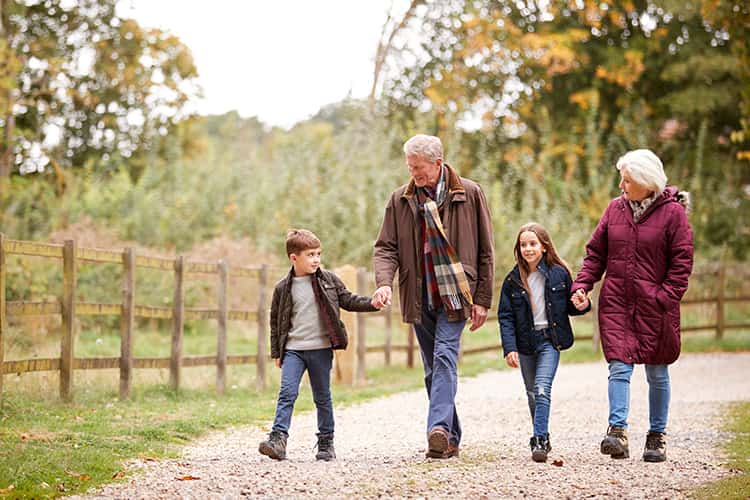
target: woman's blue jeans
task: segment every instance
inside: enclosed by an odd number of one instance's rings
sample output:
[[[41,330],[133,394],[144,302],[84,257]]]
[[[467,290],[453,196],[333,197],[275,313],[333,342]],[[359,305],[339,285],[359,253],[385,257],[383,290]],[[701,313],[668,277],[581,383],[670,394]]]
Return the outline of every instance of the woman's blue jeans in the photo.
[[[534,436],[542,436],[548,434],[548,426],[550,411],[552,383],[559,363],[560,353],[548,339],[537,346],[535,354],[531,355],[519,354],[519,362],[527,396],[528,404],[533,423],[533,430]]]
[[[304,351],[288,350],[284,353],[281,369],[281,381],[274,422],[272,430],[281,432],[288,435],[295,402],[298,396],[300,381],[306,369],[308,371],[314,402],[317,409],[317,420],[319,433],[325,435],[334,433],[334,421],[332,400],[330,390],[330,372],[332,367],[333,353],[331,348]]]
[[[650,432],[664,433],[666,428],[670,397],[670,383],[668,369],[668,365],[644,365],[649,389],[649,414]],[[609,425],[618,427],[627,428],[627,420],[629,411],[630,389],[630,381],[634,365],[612,360],[609,364],[609,378],[608,391],[610,412],[609,417]]]

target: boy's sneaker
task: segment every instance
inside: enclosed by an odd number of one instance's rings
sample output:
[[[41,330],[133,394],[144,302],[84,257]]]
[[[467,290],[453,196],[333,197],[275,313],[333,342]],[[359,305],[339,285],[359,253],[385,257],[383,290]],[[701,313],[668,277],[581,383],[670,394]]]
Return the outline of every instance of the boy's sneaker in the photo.
[[[646,438],[646,442],[643,455],[643,460],[649,462],[662,462],[666,460],[666,446],[665,433],[653,432],[648,432]]]
[[[532,459],[536,462],[546,462],[548,454],[551,450],[551,445],[549,440],[549,436],[550,435],[546,434],[541,436],[533,436],[530,440],[530,446],[532,454]]]
[[[336,458],[334,446],[333,441],[333,434],[318,434],[318,437],[316,459],[321,460],[328,461],[333,460]]]
[[[600,446],[601,453],[610,455],[614,459],[624,459],[629,457],[629,450],[627,434],[625,428],[614,426],[609,426],[607,433]]]
[[[263,441],[259,444],[259,452],[264,455],[276,460],[284,460],[286,457],[286,452],[287,436],[278,431],[271,431],[267,440]]]

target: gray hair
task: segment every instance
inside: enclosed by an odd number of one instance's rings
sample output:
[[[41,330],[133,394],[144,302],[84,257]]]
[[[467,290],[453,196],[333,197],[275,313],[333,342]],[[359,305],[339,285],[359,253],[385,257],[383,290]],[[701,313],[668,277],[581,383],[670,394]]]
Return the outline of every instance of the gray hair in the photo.
[[[626,171],[636,183],[648,188],[658,194],[662,193],[666,186],[667,178],[664,172],[661,160],[651,151],[647,149],[638,149],[628,152],[619,158],[616,165],[618,171]]]
[[[431,162],[443,159],[443,148],[441,140],[435,136],[421,134],[417,134],[404,143],[403,149],[406,156],[418,156]]]

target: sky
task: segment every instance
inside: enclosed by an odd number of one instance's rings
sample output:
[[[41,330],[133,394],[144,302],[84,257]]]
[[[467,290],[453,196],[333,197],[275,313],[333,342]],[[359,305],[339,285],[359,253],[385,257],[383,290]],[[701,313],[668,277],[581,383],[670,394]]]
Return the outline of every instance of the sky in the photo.
[[[199,74],[199,82],[203,88],[204,99],[196,105],[200,114],[215,114],[236,110],[244,117],[256,116],[264,123],[286,128],[313,115],[324,105],[339,101],[350,95],[355,98],[366,97],[370,92],[375,51],[388,10],[393,2],[398,16],[407,8],[407,0],[210,0],[121,0],[118,11],[121,16],[134,18],[143,26],[164,29],[179,37],[192,51]]]

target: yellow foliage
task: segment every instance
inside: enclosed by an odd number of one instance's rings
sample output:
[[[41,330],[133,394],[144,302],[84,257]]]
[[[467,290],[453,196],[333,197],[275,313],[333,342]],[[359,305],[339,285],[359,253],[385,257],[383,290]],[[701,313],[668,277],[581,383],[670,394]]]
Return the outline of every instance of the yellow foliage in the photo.
[[[599,94],[597,90],[593,89],[582,90],[584,91],[575,92],[568,97],[570,102],[578,105],[581,109],[585,110],[589,109],[590,105],[595,104],[593,105],[598,106],[599,102]]]
[[[624,60],[622,65],[613,65],[608,67],[598,66],[595,73],[596,77],[602,79],[626,89],[630,89],[639,79],[645,68],[643,61],[644,56],[642,52],[635,50],[629,50],[624,53]]]

